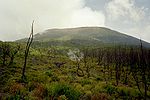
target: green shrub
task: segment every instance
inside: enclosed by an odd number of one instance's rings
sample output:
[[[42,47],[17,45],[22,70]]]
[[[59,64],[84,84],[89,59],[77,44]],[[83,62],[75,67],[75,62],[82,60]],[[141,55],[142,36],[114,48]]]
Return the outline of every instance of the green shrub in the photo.
[[[36,82],[29,82],[28,85],[28,91],[31,92],[32,91],[37,87],[38,83]]]
[[[51,70],[49,70],[45,72],[46,75],[50,77],[54,75],[53,74]]]
[[[21,83],[13,83],[9,88],[9,94],[10,94],[7,99],[8,100],[20,100],[24,99],[24,97],[28,95],[28,92],[25,86],[25,84]]]
[[[99,82],[96,84],[92,86],[94,86],[92,90],[92,91],[94,94],[97,93],[102,93],[106,92],[105,88],[103,88],[107,85],[106,84],[105,82]]]
[[[55,75],[54,74],[51,78],[53,82],[54,81],[55,82],[61,80]]]
[[[70,100],[78,100],[80,95],[80,92],[72,88],[71,86],[64,84],[54,83],[56,84],[51,84],[50,86],[48,85],[47,87],[49,95],[50,96],[54,98],[58,98],[58,97],[63,95],[67,97],[65,98],[68,98]]]
[[[137,98],[140,99],[142,98],[142,94],[137,90],[132,88],[126,87],[120,87],[116,90],[118,91],[118,95],[121,96],[119,97],[126,100],[133,99]]]
[[[93,84],[92,83],[89,79],[82,79],[84,80],[80,80],[82,81],[80,82],[82,86],[89,84]]]
[[[117,90],[115,86],[109,85],[108,85],[103,88],[105,88],[107,93],[111,95],[116,93],[116,89]]]
[[[22,99],[20,95],[15,95],[13,96],[14,95],[10,96],[6,99],[9,100],[21,100]]]
[[[129,96],[129,91],[128,90],[124,88],[125,89],[119,89],[117,90],[120,96]]]
[[[49,77],[46,75],[42,73],[36,72],[37,73],[34,72],[32,73],[27,75],[27,82],[34,81],[34,82],[45,83],[47,82]]]
[[[135,89],[131,89],[130,92],[130,96],[134,98],[139,98],[139,99],[143,98],[143,95],[138,91],[140,90]]]

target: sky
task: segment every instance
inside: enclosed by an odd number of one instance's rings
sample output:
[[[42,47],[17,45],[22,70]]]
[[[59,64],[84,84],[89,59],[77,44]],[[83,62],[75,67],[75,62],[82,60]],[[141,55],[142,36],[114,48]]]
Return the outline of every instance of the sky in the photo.
[[[39,33],[44,31],[45,30],[55,28],[63,28],[86,27],[94,26],[101,27],[106,27],[138,38],[142,38],[144,40],[148,42],[150,42],[150,0],[0,0],[0,40],[6,41],[10,41],[15,40],[29,36],[32,21],[35,20],[34,27],[35,32],[33,33]]]

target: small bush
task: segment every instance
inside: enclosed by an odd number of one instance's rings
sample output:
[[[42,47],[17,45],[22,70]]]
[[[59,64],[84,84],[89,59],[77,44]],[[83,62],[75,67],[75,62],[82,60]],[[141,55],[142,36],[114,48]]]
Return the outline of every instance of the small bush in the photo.
[[[49,85],[51,86],[47,86],[48,91],[49,95],[50,96],[54,98],[57,98],[63,95],[67,97],[65,98],[68,98],[70,100],[78,100],[80,95],[80,92],[79,92],[71,87],[72,86],[69,86],[65,84],[62,84],[56,83],[54,84]]]
[[[7,100],[21,100],[22,99],[20,95],[13,95],[15,96],[12,95],[8,97]]]
[[[84,95],[80,97],[80,100],[91,100],[91,94],[84,94]]]
[[[118,91],[120,96],[129,96],[129,91],[126,89],[120,89],[116,90]]]
[[[83,86],[88,84],[92,84],[90,80],[88,79],[85,79],[81,80],[81,85]]]
[[[54,75],[53,74],[51,70],[49,70],[45,72],[46,75],[50,77]]]
[[[15,95],[18,94],[22,94],[20,93],[24,92],[25,89],[24,84],[17,83],[13,84],[10,88],[10,93]]]
[[[54,74],[51,78],[53,82],[54,81],[55,82],[61,80],[55,75]]]
[[[117,93],[116,92],[116,87],[111,85],[107,85],[105,88],[107,93],[110,95]]]
[[[38,83],[36,82],[29,82],[28,85],[28,89],[30,93],[32,91],[37,87]]]
[[[94,85],[93,90],[92,88],[93,93],[101,93],[106,92],[105,88],[103,88],[107,85],[106,84],[105,82],[99,82],[99,83]]]
[[[25,85],[20,83],[16,83],[11,86],[10,87],[10,91],[11,95],[10,96],[9,95],[7,99],[10,100],[19,100],[24,99],[24,97],[28,94],[26,90]]]
[[[103,93],[97,93],[99,94],[94,94],[91,99],[92,100],[109,100],[109,96],[107,94]]]
[[[142,99],[142,96],[138,90],[130,88],[124,87],[120,87],[117,89],[119,97],[125,100],[134,99]]]
[[[42,99],[46,96],[47,96],[47,92],[45,88],[42,84],[38,84],[34,90],[32,92],[32,96],[37,98]]]

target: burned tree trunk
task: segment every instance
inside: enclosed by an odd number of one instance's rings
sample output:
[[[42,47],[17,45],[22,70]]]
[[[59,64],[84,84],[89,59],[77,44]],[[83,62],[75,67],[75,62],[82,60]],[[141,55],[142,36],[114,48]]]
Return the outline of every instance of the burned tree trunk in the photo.
[[[148,99],[147,98],[147,93],[148,89],[147,84],[147,77],[146,73],[147,67],[144,55],[143,44],[142,45],[142,41],[140,38],[140,47],[141,51],[140,60],[140,65],[141,69],[142,73],[141,71],[142,75],[142,79],[144,86],[144,100]]]
[[[25,56],[24,63],[22,71],[22,80],[24,80],[26,78],[25,75],[26,66],[27,60],[28,55],[31,44],[33,40],[33,26],[34,22],[33,20],[31,28],[31,32],[27,42],[25,53],[24,58]]]
[[[86,67],[86,72],[88,79],[90,76],[90,65],[89,64],[91,63],[88,63],[88,52],[89,54],[88,49],[86,49],[82,52],[84,52],[83,60],[84,64],[85,69]]]
[[[84,76],[84,72],[83,71],[80,67],[80,65],[78,61],[76,67],[77,65],[77,74],[79,77],[83,77]]]

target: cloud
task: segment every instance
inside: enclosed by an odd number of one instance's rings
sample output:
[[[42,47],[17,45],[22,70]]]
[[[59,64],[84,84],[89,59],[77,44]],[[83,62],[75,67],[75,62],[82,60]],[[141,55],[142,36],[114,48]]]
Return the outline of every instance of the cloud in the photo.
[[[149,36],[150,30],[150,24],[149,13],[149,9],[144,7],[145,6],[140,7],[136,5],[136,0],[111,0],[106,4],[105,8],[106,12],[106,26],[114,29],[127,34],[135,37],[140,38],[141,35],[141,38],[149,42],[150,42],[150,34]]]
[[[150,42],[149,32],[150,20],[150,9],[146,8],[145,7],[144,5],[138,6],[136,5],[137,1],[135,0],[102,0],[100,5],[100,1],[96,0],[91,1],[89,2],[93,2],[95,1],[94,5],[96,4],[101,6],[105,5],[105,7],[99,7],[103,10],[97,9],[97,10],[92,8],[91,6],[86,4],[88,0],[0,0],[0,40],[13,40],[26,37],[30,33],[30,29],[32,21],[33,20],[35,20],[34,29],[35,29],[35,33],[41,32],[47,29],[52,28],[66,28],[71,27],[92,26],[103,26],[108,27],[121,32],[126,33],[133,36],[139,37],[140,36],[136,33],[142,33],[141,37],[146,40]],[[102,4],[102,2],[105,3],[105,4]]]
[[[106,6],[106,10],[109,16],[108,17],[112,19],[110,20],[118,20],[119,17],[119,19],[122,18],[125,20],[130,20],[138,22],[139,21],[143,19],[145,14],[144,11],[145,8],[139,8],[135,6],[135,0],[111,0]]]
[[[131,28],[126,31],[127,32],[138,38],[144,39],[146,41],[150,42],[150,25],[142,27],[140,27],[136,28],[138,27],[135,27]]]
[[[85,7],[82,9],[77,10],[73,13],[71,22],[72,26],[73,27],[88,26],[105,26],[105,17],[103,13],[99,11],[100,12],[96,11],[91,11],[93,10],[87,7]]]
[[[87,26],[105,26],[105,17],[102,11],[95,11],[90,8],[85,6],[85,0],[0,0],[0,23],[0,40],[12,40],[26,36],[27,36],[30,31],[30,25],[33,19],[34,21],[35,19],[35,33],[40,32],[50,28],[63,28],[68,27]]]

